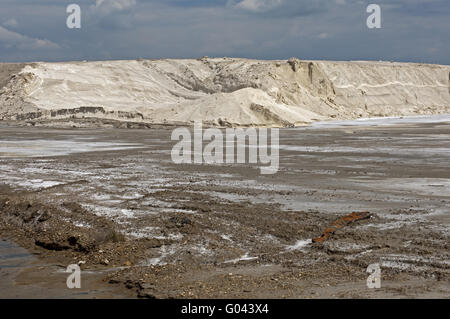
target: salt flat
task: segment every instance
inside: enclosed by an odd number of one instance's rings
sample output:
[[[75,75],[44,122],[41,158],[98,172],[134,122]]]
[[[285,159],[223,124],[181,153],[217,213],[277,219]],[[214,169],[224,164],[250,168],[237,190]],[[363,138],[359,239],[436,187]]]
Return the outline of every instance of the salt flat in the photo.
[[[38,252],[48,260],[57,259],[59,263],[71,262],[75,258],[86,261],[87,269],[108,269],[114,281],[125,286],[132,282],[140,283],[136,292],[142,296],[181,297],[188,291],[199,297],[308,297],[314,293],[322,297],[448,297],[449,264],[450,162],[449,143],[450,125],[448,121],[396,119],[396,124],[379,126],[377,121],[355,126],[340,125],[280,129],[280,170],[276,175],[260,176],[258,167],[248,164],[213,165],[173,164],[170,155],[170,130],[70,129],[10,127],[0,128],[0,145],[13,141],[15,146],[35,140],[32,157],[22,154],[0,158],[0,236],[15,236],[19,244]],[[321,245],[310,242],[335,220],[354,211],[369,211],[373,217],[344,228]],[[367,264],[378,263],[382,266],[382,289],[369,291],[365,285]],[[107,233],[106,225],[125,237],[116,241],[98,241],[99,233]],[[64,151],[64,143],[78,152],[47,153],[56,138]],[[49,219],[29,221],[34,208],[40,217],[44,211],[51,215]],[[77,237],[84,252],[71,248],[68,238]],[[79,148],[79,141],[85,141],[89,147]],[[70,247],[59,251],[51,250],[55,247]],[[21,229],[28,231],[20,236]]]

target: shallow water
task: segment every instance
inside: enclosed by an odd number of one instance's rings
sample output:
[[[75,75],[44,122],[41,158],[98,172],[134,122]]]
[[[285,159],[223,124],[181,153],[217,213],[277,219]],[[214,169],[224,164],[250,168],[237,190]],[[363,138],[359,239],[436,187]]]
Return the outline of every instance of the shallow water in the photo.
[[[44,260],[40,260],[24,249],[10,241],[0,239],[0,299],[7,298],[27,298],[31,299],[40,298],[102,298],[115,298],[113,297],[125,298],[129,296],[121,293],[104,284],[98,282],[99,273],[93,272],[82,272],[82,285],[81,289],[68,289],[66,285],[66,278],[68,275],[63,267],[53,264],[49,264]]]
[[[24,249],[8,241],[0,240],[0,270],[7,268],[18,268],[22,267],[28,263],[32,260],[32,255],[30,254]]]

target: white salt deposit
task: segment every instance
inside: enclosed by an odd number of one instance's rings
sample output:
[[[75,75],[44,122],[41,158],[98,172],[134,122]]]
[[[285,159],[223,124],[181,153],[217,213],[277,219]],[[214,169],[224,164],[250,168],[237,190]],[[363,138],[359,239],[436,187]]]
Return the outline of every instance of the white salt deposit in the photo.
[[[0,93],[0,118],[15,120],[19,114],[37,113],[42,118],[58,119],[76,117],[88,117],[114,119],[126,121],[157,123],[189,123],[200,120],[219,125],[299,126],[317,121],[348,120],[363,118],[410,116],[432,114],[450,114],[449,74],[450,66],[406,63],[374,62],[347,62],[291,60],[287,61],[269,61],[226,58],[193,60],[142,60],[50,63],[40,62],[25,66],[16,77],[8,77],[9,81]]]

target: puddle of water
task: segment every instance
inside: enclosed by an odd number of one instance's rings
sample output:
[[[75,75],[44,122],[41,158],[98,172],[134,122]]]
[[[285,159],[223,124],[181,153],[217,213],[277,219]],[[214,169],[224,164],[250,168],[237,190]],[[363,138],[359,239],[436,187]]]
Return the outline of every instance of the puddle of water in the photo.
[[[129,298],[129,295],[125,295],[115,287],[107,285],[99,284],[99,275],[103,271],[89,271],[83,270],[82,283],[82,288],[79,290],[71,290],[66,287],[66,269],[53,264],[47,264],[41,260],[38,261],[33,255],[23,248],[11,242],[0,239],[0,299],[5,298],[28,298],[26,299],[44,298]],[[24,280],[24,276],[29,279]]]
[[[16,268],[21,267],[31,261],[32,255],[30,254],[24,249],[8,241],[0,240],[0,269],[7,268]]]

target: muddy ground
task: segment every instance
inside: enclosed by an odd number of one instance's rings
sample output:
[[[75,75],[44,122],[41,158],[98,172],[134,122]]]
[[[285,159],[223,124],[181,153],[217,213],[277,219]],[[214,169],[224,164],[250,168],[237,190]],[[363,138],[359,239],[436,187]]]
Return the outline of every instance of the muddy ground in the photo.
[[[280,130],[280,169],[276,175],[260,175],[259,165],[240,164],[216,165],[173,164],[169,153],[175,142],[170,141],[171,129],[126,130],[122,129],[67,129],[0,126],[0,237],[23,247],[36,256],[41,266],[16,267],[14,271],[0,265],[0,275],[10,278],[1,285],[0,297],[28,296],[27,287],[58,287],[59,293],[49,292],[49,296],[71,296],[65,282],[67,274],[59,275],[69,264],[80,263],[83,274],[94,274],[89,281],[89,289],[102,292],[80,295],[87,298],[127,297],[160,298],[444,298],[450,297],[450,123],[409,123],[386,126],[335,126]],[[352,223],[338,230],[324,243],[312,243],[311,239],[321,235],[334,221],[355,211],[370,211],[370,218]],[[380,289],[367,289],[367,266],[378,262],[382,272]]]

